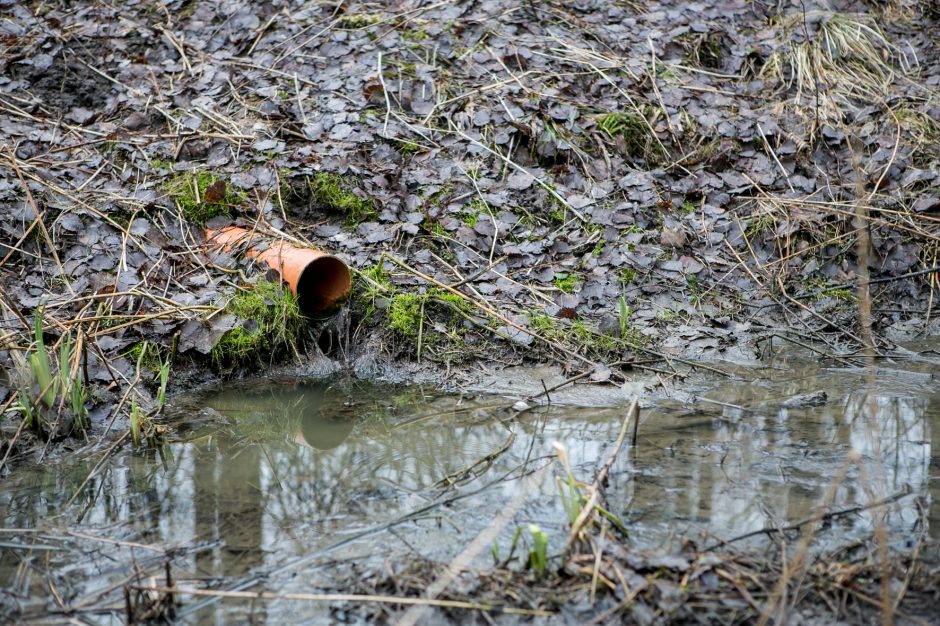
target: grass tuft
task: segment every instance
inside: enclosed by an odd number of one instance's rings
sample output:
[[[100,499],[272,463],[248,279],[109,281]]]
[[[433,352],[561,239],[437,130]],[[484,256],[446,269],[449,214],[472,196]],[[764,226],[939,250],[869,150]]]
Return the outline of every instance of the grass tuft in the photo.
[[[71,417],[71,431],[82,432],[88,427],[86,400],[88,396],[88,389],[79,366],[81,348],[78,342],[74,342],[70,332],[60,337],[58,354],[52,353],[53,360],[44,341],[43,316],[41,308],[34,315],[33,343],[21,367],[23,374],[22,386],[19,396],[19,408],[26,421],[39,435],[44,437],[52,434],[59,423],[60,417],[64,415]]]
[[[637,113],[608,113],[598,118],[596,127],[609,138],[616,141],[623,141],[626,154],[633,158],[642,159],[652,165],[660,163],[667,156],[661,143],[653,133],[651,128],[652,120],[648,118],[655,113],[650,110],[650,114],[645,118]]]
[[[804,16],[799,14],[786,19],[782,25],[785,36],[804,40],[781,48],[769,60],[761,71],[761,76],[769,76],[795,89],[794,103],[798,105],[806,98],[818,98],[814,110],[826,121],[840,120],[840,107],[853,105],[853,101],[868,103],[883,100],[898,72],[905,73],[911,69],[907,56],[889,40],[870,16],[823,12],[813,12]],[[816,26],[807,39],[803,34],[805,18]]]

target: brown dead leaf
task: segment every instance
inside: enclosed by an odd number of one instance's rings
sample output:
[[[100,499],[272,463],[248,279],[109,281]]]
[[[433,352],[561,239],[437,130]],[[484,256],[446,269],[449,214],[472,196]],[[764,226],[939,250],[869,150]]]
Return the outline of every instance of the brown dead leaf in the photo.
[[[219,203],[225,196],[226,190],[226,184],[224,180],[218,180],[207,187],[204,193],[204,203],[211,204]]]

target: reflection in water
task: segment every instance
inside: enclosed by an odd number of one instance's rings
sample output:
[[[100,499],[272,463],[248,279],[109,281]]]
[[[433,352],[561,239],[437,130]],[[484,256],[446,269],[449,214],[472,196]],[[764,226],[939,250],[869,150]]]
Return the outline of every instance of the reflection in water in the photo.
[[[170,411],[185,439],[165,446],[158,454],[126,451],[91,477],[71,508],[64,507],[98,461],[69,459],[6,477],[0,503],[5,528],[32,529],[0,538],[0,610],[0,622],[10,606],[42,607],[49,598],[49,578],[71,603],[79,603],[125,579],[134,560],[143,571],[161,572],[163,548],[181,548],[173,562],[176,579],[203,581],[261,574],[270,590],[308,591],[337,584],[329,567],[305,568],[303,577],[277,569],[371,527],[427,505],[442,493],[439,480],[454,476],[505,446],[511,428],[517,435],[507,450],[493,459],[488,472],[467,487],[473,489],[524,464],[543,464],[554,440],[565,443],[578,476],[589,478],[605,457],[623,418],[623,408],[544,407],[506,424],[505,400],[424,394],[419,388],[260,382],[178,400]],[[888,493],[909,485],[929,502],[932,521],[940,522],[936,459],[940,458],[940,395],[893,377],[864,392],[862,375],[809,369],[801,379],[728,384],[703,394],[727,405],[665,403],[644,413],[638,449],[624,449],[610,476],[610,507],[626,521],[637,545],[663,544],[672,533],[729,536],[804,519],[816,511],[831,481],[845,470],[850,449],[862,455],[836,491],[834,508],[868,503],[879,448]],[[330,558],[372,563],[415,554],[447,560],[486,524],[513,494],[518,482],[507,481],[396,529],[396,542],[381,532],[333,551]],[[272,624],[298,621],[300,608],[228,603],[206,608],[187,618],[193,623],[226,623],[251,619]],[[554,482],[547,481],[530,497],[518,523],[537,522],[558,540],[565,535],[565,519]],[[90,536],[155,545],[160,551],[142,554],[115,543],[73,543],[56,550],[32,551],[6,546],[39,544],[74,528]],[[912,497],[893,504],[886,519],[898,542],[910,537],[918,521]],[[836,520],[832,541],[870,530],[873,520],[867,513]],[[782,408],[781,399],[821,389],[828,391],[829,403],[805,409]],[[324,607],[303,606],[303,619],[331,620]]]
[[[312,411],[302,415],[300,428],[295,439],[296,443],[304,444],[314,449],[323,451],[335,448],[341,444],[352,432],[354,425],[354,418],[350,416],[340,416],[326,415],[319,411]]]

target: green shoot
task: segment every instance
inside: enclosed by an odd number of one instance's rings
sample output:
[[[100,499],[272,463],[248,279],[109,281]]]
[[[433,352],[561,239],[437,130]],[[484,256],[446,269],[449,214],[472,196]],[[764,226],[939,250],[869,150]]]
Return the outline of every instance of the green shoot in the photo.
[[[48,408],[52,408],[56,395],[55,381],[52,375],[51,368],[43,337],[42,322],[42,314],[40,309],[34,317],[34,340],[36,348],[29,358],[31,370],[35,381],[38,385],[41,400]]]
[[[70,333],[61,337],[55,371],[45,344],[42,321],[43,317],[41,308],[34,316],[34,341],[27,358],[29,378],[21,390],[20,403],[21,411],[29,424],[41,432],[45,431],[45,427],[39,418],[43,415],[33,410],[40,408],[49,413],[62,411],[67,403],[72,415],[74,430],[82,430],[85,426],[85,418],[87,411],[85,404],[87,396],[85,385],[77,366],[73,368],[72,364],[77,362],[76,345]]]
[[[169,356],[167,359],[161,363],[159,374],[160,385],[158,391],[158,405],[161,409],[164,406],[166,397],[166,391],[170,369],[171,362]]]
[[[26,425],[33,427],[34,425],[34,416],[30,399],[28,394],[21,391],[18,398],[18,403],[20,411],[22,414]]]
[[[620,337],[628,337],[631,329],[630,326],[630,317],[632,313],[631,307],[626,302],[625,297],[621,295],[618,302],[618,318],[620,329]]]
[[[529,553],[529,565],[536,577],[540,578],[544,576],[547,570],[548,560],[547,554],[548,540],[548,535],[535,524],[529,524],[528,528],[533,542],[533,546]]]
[[[574,477],[570,464],[566,450],[562,444],[557,442],[553,444],[556,452],[566,471],[566,480],[559,479],[558,483],[560,495],[564,509],[568,518],[569,524],[573,524],[580,513],[583,502],[583,496]]]

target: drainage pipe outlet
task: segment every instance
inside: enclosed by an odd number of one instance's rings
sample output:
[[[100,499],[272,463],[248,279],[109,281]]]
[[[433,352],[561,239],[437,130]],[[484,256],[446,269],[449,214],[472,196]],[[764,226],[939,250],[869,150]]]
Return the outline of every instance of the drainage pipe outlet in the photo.
[[[293,294],[297,297],[298,305],[303,313],[313,316],[331,313],[348,297],[351,289],[351,278],[349,269],[345,263],[336,257],[320,250],[295,246],[281,239],[271,239],[238,227],[228,227],[216,230],[206,229],[207,249],[228,252],[243,250],[246,257],[264,263],[278,272],[282,280],[288,284]]]

